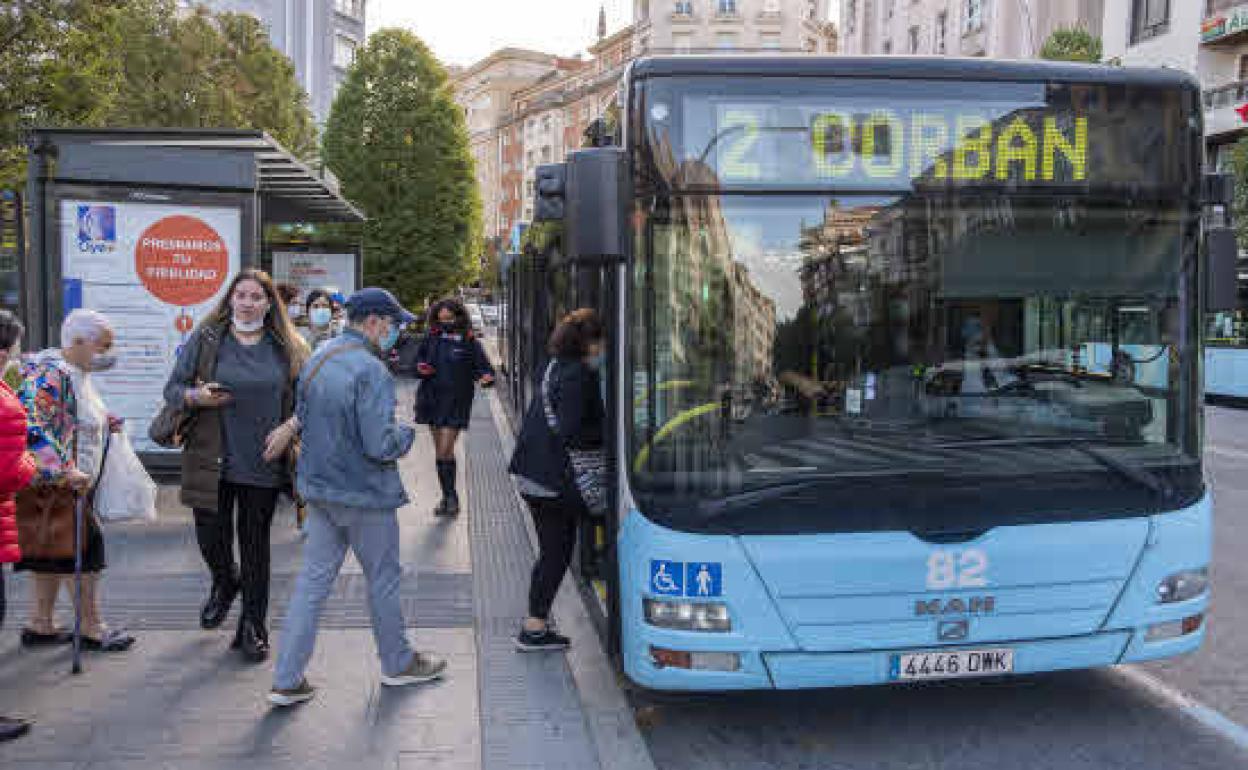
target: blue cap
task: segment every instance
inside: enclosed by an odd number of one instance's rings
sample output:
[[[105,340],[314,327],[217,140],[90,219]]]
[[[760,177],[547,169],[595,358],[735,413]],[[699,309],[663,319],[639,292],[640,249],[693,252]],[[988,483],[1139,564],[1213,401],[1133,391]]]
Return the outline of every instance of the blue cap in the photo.
[[[399,323],[405,325],[415,320],[416,316],[406,310],[390,292],[384,289],[375,287],[361,289],[352,294],[346,301],[345,306],[348,315],[353,318],[370,315],[387,316],[393,318]]]

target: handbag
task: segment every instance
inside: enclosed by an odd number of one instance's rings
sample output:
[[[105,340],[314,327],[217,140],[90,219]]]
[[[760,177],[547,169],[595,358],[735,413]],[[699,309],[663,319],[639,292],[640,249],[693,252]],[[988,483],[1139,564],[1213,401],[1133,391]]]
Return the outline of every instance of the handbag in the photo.
[[[594,516],[605,516],[607,511],[606,470],[605,452],[601,449],[584,450],[565,446],[572,480],[588,512]],[[553,360],[548,366],[543,379],[541,389],[542,404],[547,424],[554,435],[559,436],[559,427],[551,396],[551,381],[556,364]]]
[[[75,519],[77,496],[70,487],[39,484],[18,492],[16,498],[19,545],[23,559],[44,560],[74,559]]]
[[[184,403],[172,404],[163,400],[161,406],[149,425],[148,438],[160,447],[171,449],[181,448],[194,426],[198,410],[189,407]],[[201,384],[211,379],[220,345],[220,335],[203,334],[196,362],[196,382]]]

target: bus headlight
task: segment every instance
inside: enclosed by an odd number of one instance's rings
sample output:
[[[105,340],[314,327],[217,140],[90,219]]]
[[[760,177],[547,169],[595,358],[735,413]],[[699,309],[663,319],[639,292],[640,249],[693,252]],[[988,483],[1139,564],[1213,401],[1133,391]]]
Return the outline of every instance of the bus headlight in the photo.
[[[1185,601],[1197,597],[1206,591],[1208,587],[1208,568],[1178,572],[1168,576],[1159,583],[1156,590],[1159,603],[1172,603]]]
[[[681,630],[712,632],[727,632],[731,630],[731,622],[727,606],[722,603],[668,601],[652,599],[645,599],[644,604],[645,622],[657,627]]]

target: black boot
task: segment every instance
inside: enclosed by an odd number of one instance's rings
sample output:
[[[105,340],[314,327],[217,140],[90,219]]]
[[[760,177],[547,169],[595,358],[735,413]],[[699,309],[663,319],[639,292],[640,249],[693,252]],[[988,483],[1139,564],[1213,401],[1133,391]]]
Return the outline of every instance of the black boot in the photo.
[[[436,462],[439,482],[442,494],[442,499],[439,505],[435,510],[435,514],[449,516],[457,515],[459,511],[459,504],[456,489],[456,478],[457,474],[456,461],[452,460],[440,460]]]
[[[200,622],[202,629],[214,629],[222,625],[228,615],[233,603],[239,592],[240,585],[237,577],[232,576],[228,578],[215,580],[209,596],[201,611]]]
[[[264,662],[268,657],[270,648],[267,632],[263,625],[245,618],[240,624],[239,630],[236,638],[237,648],[241,650],[243,657],[254,663]]]
[[[3,742],[16,739],[26,734],[30,730],[31,724],[25,720],[6,717],[0,717],[0,742]]]

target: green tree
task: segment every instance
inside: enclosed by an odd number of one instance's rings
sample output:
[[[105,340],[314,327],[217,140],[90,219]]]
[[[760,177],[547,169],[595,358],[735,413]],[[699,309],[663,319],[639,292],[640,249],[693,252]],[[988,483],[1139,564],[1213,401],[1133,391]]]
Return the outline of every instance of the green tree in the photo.
[[[1233,216],[1237,239],[1241,245],[1248,244],[1248,138],[1238,140],[1233,147],[1229,157],[1229,166],[1226,170],[1234,176],[1234,193]]]
[[[375,33],[360,51],[337,96],[325,129],[322,158],[341,181],[343,194],[361,207],[369,217],[364,237],[366,282],[390,287],[406,303],[418,304],[475,280],[480,269],[481,211],[464,117],[452,98],[445,71],[422,41],[407,30],[387,29]]]
[[[1080,26],[1057,28],[1045,42],[1040,53],[1041,58],[1051,60],[1094,63],[1101,62],[1103,51],[1102,40]]]
[[[246,14],[179,13],[174,0],[19,0],[8,13],[0,12],[0,187],[20,185],[24,179],[25,148],[21,145],[21,131],[29,126],[254,128],[268,131],[295,153],[308,158],[317,150],[315,126],[289,60],[273,48],[259,22]]]

